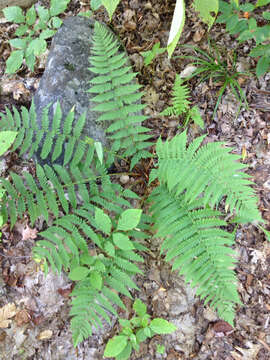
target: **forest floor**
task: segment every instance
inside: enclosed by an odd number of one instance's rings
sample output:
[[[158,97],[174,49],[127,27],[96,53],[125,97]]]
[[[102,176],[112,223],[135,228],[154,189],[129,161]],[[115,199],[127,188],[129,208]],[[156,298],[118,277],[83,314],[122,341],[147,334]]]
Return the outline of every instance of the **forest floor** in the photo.
[[[234,328],[219,320],[210,309],[204,308],[203,304],[176,274],[170,274],[170,269],[158,255],[159,243],[150,242],[150,254],[145,254],[144,276],[137,280],[142,291],[137,294],[147,304],[149,312],[156,317],[164,317],[175,322],[182,331],[179,336],[168,335],[161,338],[156,337],[142,345],[140,351],[132,355],[131,359],[173,359],[261,360],[270,359],[270,244],[253,224],[239,227],[236,234],[235,250],[237,255],[236,273],[239,280],[239,292],[242,303],[237,309]],[[46,279],[36,263],[31,258],[31,250],[35,242],[36,233],[43,224],[37,225],[37,229],[30,229],[25,218],[25,223],[18,223],[11,232],[8,225],[4,227],[0,251],[1,266],[0,289],[0,308],[6,304],[15,303],[16,316],[12,318],[9,329],[0,329],[0,360],[43,359],[102,359],[105,342],[118,331],[117,322],[101,338],[96,335],[73,350],[68,317],[69,306],[70,282],[64,275],[56,276],[50,273]],[[255,60],[247,56],[254,43],[250,41],[240,44],[225,32],[224,26],[216,25],[208,32],[205,26],[187,3],[187,21],[179,43],[193,45],[209,52],[208,39],[212,39],[230,68],[234,51],[237,56],[236,62],[239,69],[253,71],[253,75],[239,77],[238,81],[247,97],[248,108],[239,108],[239,103],[227,88],[214,118],[213,113],[221,84],[214,83],[211,79],[203,82],[197,77],[189,82],[191,93],[190,102],[199,106],[206,126],[203,130],[191,123],[188,127],[189,140],[206,133],[206,141],[225,141],[236,154],[240,154],[254,183],[260,201],[259,208],[269,230],[270,220],[270,72],[258,80],[254,74]],[[177,117],[161,117],[160,113],[170,102],[175,75],[188,68],[190,60],[175,58],[188,52],[179,46],[169,62],[166,52],[158,56],[149,66],[145,66],[140,53],[151,49],[156,42],[160,41],[161,47],[166,47],[175,1],[169,0],[122,0],[113,17],[111,26],[124,44],[144,93],[143,102],[147,105],[145,112],[149,118],[145,125],[152,129],[153,139],[170,138],[182,130],[182,120]],[[8,41],[14,34],[14,25],[0,21],[0,112],[12,107],[29,106],[46,65],[46,55],[41,57],[33,74],[24,67],[14,76],[4,75],[5,62],[10,52]],[[75,15],[80,11],[88,11],[88,0],[71,0],[70,6],[63,17]],[[16,158],[9,156],[4,160],[4,168],[29,169],[33,164],[18,163]],[[110,23],[106,13],[100,10],[95,13],[95,18]],[[165,355],[158,354],[155,349],[158,342],[165,345]],[[139,185],[135,190],[142,194],[145,190],[145,185]],[[46,0],[39,3],[46,4]]]

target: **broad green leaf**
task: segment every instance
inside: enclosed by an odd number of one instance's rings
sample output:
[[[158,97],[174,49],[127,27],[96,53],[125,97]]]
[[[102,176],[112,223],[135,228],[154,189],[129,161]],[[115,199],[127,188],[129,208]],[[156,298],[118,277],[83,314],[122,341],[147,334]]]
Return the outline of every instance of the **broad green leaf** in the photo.
[[[129,210],[125,210],[121,215],[118,222],[117,229],[118,230],[126,231],[134,229],[138,224],[139,224],[142,212],[142,210],[140,209],[127,209]]]
[[[34,67],[36,59],[35,55],[32,52],[30,55],[25,57],[25,61],[27,65],[31,71],[34,71]]]
[[[259,77],[263,75],[268,71],[270,64],[270,58],[266,55],[264,56],[262,56],[259,60],[256,67],[256,73],[257,77]]]
[[[73,281],[78,281],[82,280],[86,278],[90,271],[91,270],[87,268],[82,266],[78,266],[76,267],[70,271],[69,276],[69,278]]]
[[[106,345],[104,353],[104,357],[115,357],[121,353],[125,348],[126,347],[128,338],[126,336],[120,335],[119,336],[115,336],[111,339],[110,339]]]
[[[98,271],[91,271],[90,275],[89,276],[89,280],[92,286],[98,290],[101,290],[102,288],[103,283],[103,279],[101,275]]]
[[[103,163],[103,150],[102,143],[97,141],[94,144],[95,149],[99,160],[102,165]]]
[[[20,25],[17,29],[16,28],[15,35],[20,36],[24,35],[27,31],[29,27],[25,24]]]
[[[39,37],[39,38],[44,40],[49,38],[53,37],[56,31],[51,29],[46,29],[42,31]]]
[[[155,332],[157,334],[169,334],[177,330],[177,328],[174,324],[170,323],[166,320],[161,318],[156,318],[151,321],[150,326],[151,330]]]
[[[126,346],[122,352],[118,355],[118,357],[117,355],[115,360],[125,360],[129,359],[132,351],[132,347],[129,341]]]
[[[125,235],[121,233],[113,233],[113,241],[116,246],[122,250],[130,250],[134,249],[134,246],[132,242],[127,235]]]
[[[105,234],[110,235],[112,226],[111,220],[109,216],[103,212],[104,211],[98,208],[95,208],[95,220],[98,226],[99,230],[103,231]]]
[[[199,15],[202,20],[203,21],[208,25],[208,29],[209,27],[210,29],[214,22],[219,9],[219,0],[193,0],[193,4],[195,11],[199,12]],[[212,13],[215,14],[213,17]]]
[[[268,5],[270,2],[270,0],[258,0],[255,6],[258,7]]]
[[[37,6],[37,10],[39,17],[40,21],[39,22],[41,21],[41,23],[45,23],[49,20],[50,16],[48,9],[45,8],[39,5]]]
[[[15,73],[21,66],[23,61],[24,51],[22,50],[17,50],[12,52],[11,53],[11,54],[7,60],[6,63],[6,73]]]
[[[51,0],[50,13],[51,16],[55,16],[60,14],[64,12],[66,9],[70,0]]]
[[[36,20],[36,11],[34,5],[26,12],[26,23],[30,26],[34,24]]]
[[[101,0],[102,4],[106,9],[109,15],[110,20],[111,20],[114,13],[118,4],[119,4],[120,0]]]
[[[33,40],[29,43],[29,44],[26,50],[26,56],[30,56],[28,55],[33,54],[36,56],[38,56],[45,52],[47,48],[47,44],[45,40],[43,39],[38,38]]]
[[[22,49],[26,48],[28,43],[27,39],[15,38],[16,39],[12,39],[9,41],[11,46],[18,49]]]
[[[4,8],[3,11],[5,17],[8,21],[19,24],[25,22],[25,16],[24,16],[21,8],[17,6],[12,6],[10,7]]]
[[[136,299],[134,302],[133,306],[133,310],[141,317],[146,314],[147,308],[145,304],[139,299]]]
[[[170,30],[169,37],[167,45],[167,49],[169,57],[170,58],[179,40],[181,33],[182,33],[185,22],[185,5],[184,0],[177,0],[174,12]]]
[[[2,156],[9,148],[13,143],[16,137],[17,133],[18,132],[12,131],[1,131],[0,134],[0,156]]]

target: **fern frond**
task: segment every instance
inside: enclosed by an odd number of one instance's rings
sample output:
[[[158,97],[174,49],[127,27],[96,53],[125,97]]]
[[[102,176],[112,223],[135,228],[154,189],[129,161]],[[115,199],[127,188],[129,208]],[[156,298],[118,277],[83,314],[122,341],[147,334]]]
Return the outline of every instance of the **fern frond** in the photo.
[[[92,55],[89,60],[91,64],[90,70],[98,75],[91,81],[92,85],[88,92],[98,94],[90,100],[99,104],[94,107],[93,110],[102,113],[97,120],[103,122],[105,121],[110,123],[106,130],[112,142],[112,151],[118,151],[125,156],[131,157],[132,168],[135,165],[134,156],[136,156],[136,162],[141,159],[142,155],[146,157],[152,156],[145,149],[153,144],[146,141],[152,136],[144,134],[148,129],[139,125],[147,118],[138,114],[145,106],[138,103],[143,95],[137,92],[141,86],[133,83],[136,74],[131,73],[130,66],[126,65],[127,58],[124,52],[119,54],[118,50],[119,46],[110,32],[103,26],[96,22],[94,30]]]
[[[203,203],[201,199],[188,202],[184,194],[178,195],[174,192],[169,191],[165,185],[162,185],[155,189],[150,198],[153,204],[150,210],[153,212],[155,227],[158,231],[155,236],[165,238],[162,246],[161,251],[166,253],[166,261],[173,261],[173,270],[180,270],[179,273],[185,276],[186,281],[190,282],[193,287],[197,287],[197,294],[218,311],[219,315],[227,321],[232,324],[234,317],[234,305],[240,302],[237,291],[237,286],[236,277],[233,271],[234,265],[233,252],[230,247],[233,243],[233,235],[219,228],[221,226],[225,226],[226,222],[221,218],[222,214],[218,211],[203,207]]]
[[[190,96],[190,92],[187,86],[188,85],[183,85],[183,81],[177,73],[175,80],[175,82],[173,88],[173,92],[172,101],[173,105],[167,108],[161,112],[161,115],[170,116],[179,116],[186,112],[189,109],[190,101],[188,100]]]
[[[186,131],[171,140],[164,143],[159,139],[156,150],[159,158],[159,167],[157,171],[159,179],[163,185],[165,183],[169,191],[175,191],[177,195],[184,193],[185,201],[189,203],[195,200],[200,194],[204,194],[203,199],[204,205],[209,204],[213,207],[217,206],[224,197],[226,209],[235,214],[241,219],[246,222],[253,221],[262,221],[261,217],[256,205],[257,201],[254,191],[250,185],[254,184],[249,179],[248,175],[240,171],[247,166],[235,161],[240,159],[240,156],[229,153],[233,149],[225,147],[222,143],[209,143],[200,147],[204,137],[200,137],[196,139],[187,147],[187,140]]]

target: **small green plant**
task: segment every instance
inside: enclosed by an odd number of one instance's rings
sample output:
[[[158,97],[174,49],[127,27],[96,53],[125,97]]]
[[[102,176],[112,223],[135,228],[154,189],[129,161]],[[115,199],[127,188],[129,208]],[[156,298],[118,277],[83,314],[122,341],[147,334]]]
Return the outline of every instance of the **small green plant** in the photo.
[[[160,48],[160,42],[157,42],[152,48],[152,49],[147,51],[141,52],[141,54],[144,58],[144,65],[149,65],[157,55],[164,53],[166,50],[166,48]]]
[[[263,11],[261,20],[257,21],[255,17],[250,14],[257,8],[269,4],[270,0],[258,0],[255,5],[247,2],[244,4],[240,5],[236,2],[232,1],[228,3],[224,1],[220,1],[220,9],[221,15],[217,18],[217,23],[226,23],[226,30],[232,35],[238,34],[238,41],[243,42],[250,39],[255,39],[256,45],[251,51],[249,55],[253,57],[259,57],[256,67],[256,73],[257,77],[264,75],[268,70],[270,66],[270,11]],[[257,22],[264,22],[265,24],[259,27]]]
[[[244,93],[239,84],[238,80],[240,77],[247,76],[248,72],[241,72],[237,71],[237,58],[235,52],[224,55],[213,45],[209,41],[209,52],[204,51],[197,47],[186,45],[182,47],[188,48],[195,52],[196,55],[180,56],[178,57],[192,60],[191,65],[195,65],[196,69],[186,80],[190,80],[194,77],[199,76],[201,82],[210,79],[219,86],[221,86],[218,92],[218,98],[214,109],[213,116],[214,117],[223,95],[226,89],[229,88],[240,103],[239,110],[242,106],[249,107]]]
[[[122,328],[119,334],[108,341],[104,353],[104,357],[114,357],[118,360],[124,360],[129,359],[133,349],[139,352],[140,344],[148,338],[150,338],[157,334],[169,334],[177,330],[177,327],[166,320],[161,318],[156,318],[150,321],[150,315],[146,313],[147,309],[146,306],[140,299],[136,299],[133,305],[133,309],[137,315],[128,320],[119,318],[119,322]],[[164,346],[158,344],[157,348],[157,352],[162,353],[164,352]]]
[[[168,116],[180,116],[184,114],[185,119],[184,120],[183,125],[185,128],[192,119],[195,123],[202,128],[204,128],[204,123],[199,110],[198,106],[196,105],[190,108],[190,101],[188,100],[190,97],[190,93],[187,85],[183,85],[183,81],[178,74],[176,75],[175,82],[173,88],[173,99],[172,97],[173,104],[161,112],[161,115]]]
[[[12,51],[6,63],[6,73],[15,73],[21,66],[24,59],[26,64],[31,71],[34,71],[34,66],[36,62],[36,57],[45,52],[47,48],[47,44],[46,40],[52,37],[63,22],[57,15],[61,14],[67,7],[70,0],[51,0],[51,5],[49,9],[47,9],[39,5],[35,8],[34,4],[30,9],[28,9],[25,15],[20,7],[16,6],[7,7],[3,11],[5,18],[9,21],[19,25],[15,32],[16,38],[10,40],[9,42],[12,47],[19,50]]]

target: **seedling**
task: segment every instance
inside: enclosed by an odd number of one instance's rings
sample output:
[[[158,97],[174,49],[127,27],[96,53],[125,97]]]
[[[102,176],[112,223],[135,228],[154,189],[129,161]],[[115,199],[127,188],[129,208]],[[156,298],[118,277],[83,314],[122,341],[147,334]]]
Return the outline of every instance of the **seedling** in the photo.
[[[146,311],[146,305],[138,298],[133,305],[133,309],[137,315],[128,320],[126,319],[118,319],[122,329],[118,335],[109,340],[105,348],[104,357],[113,357],[117,360],[124,360],[129,359],[133,349],[139,352],[140,343],[152,337],[156,334],[169,334],[175,331],[177,327],[166,320],[161,318],[156,318],[150,321],[150,315]],[[164,353],[164,346],[159,344],[157,347],[157,352]]]

